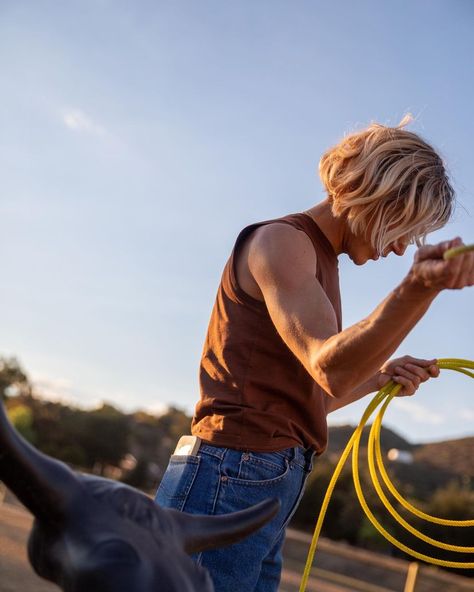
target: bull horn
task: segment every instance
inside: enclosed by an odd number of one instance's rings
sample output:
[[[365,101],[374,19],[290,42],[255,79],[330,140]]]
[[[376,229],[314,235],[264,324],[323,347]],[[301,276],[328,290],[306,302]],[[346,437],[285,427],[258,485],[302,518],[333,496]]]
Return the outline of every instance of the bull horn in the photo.
[[[260,503],[243,510],[224,515],[203,516],[185,513],[169,509],[181,533],[185,551],[190,554],[234,543],[245,537],[258,529],[273,518],[279,512],[281,502],[277,499],[268,499]]]
[[[63,463],[41,453],[16,432],[6,416],[3,403],[0,398],[0,478],[30,511],[37,519],[62,520],[67,505],[71,503],[74,493],[79,492],[79,483],[71,470]]]

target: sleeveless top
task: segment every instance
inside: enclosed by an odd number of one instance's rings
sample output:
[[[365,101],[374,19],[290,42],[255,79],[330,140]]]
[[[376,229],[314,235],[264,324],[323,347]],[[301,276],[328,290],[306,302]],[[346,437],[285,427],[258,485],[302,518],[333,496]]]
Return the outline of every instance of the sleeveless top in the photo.
[[[239,234],[230,257],[225,266],[212,312],[199,368],[200,395],[191,424],[191,433],[203,439],[206,443],[240,450],[268,452],[296,446],[313,449],[319,455],[327,446],[326,400],[329,395],[318,385],[281,338],[270,317],[265,304],[247,294],[237,283],[235,269],[235,256],[244,240],[259,226],[277,222],[288,224],[306,233],[313,243],[317,257],[315,275],[335,310],[339,332],[341,328],[341,308],[337,257],[329,241],[309,214],[297,213],[247,226]]]

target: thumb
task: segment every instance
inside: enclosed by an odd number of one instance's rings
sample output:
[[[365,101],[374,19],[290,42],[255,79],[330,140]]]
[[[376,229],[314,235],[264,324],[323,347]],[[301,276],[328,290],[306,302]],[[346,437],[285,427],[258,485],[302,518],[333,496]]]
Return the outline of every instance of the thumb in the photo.
[[[378,379],[378,384],[379,388],[381,388],[387,384],[391,379],[391,377],[390,375],[383,372],[380,372]]]

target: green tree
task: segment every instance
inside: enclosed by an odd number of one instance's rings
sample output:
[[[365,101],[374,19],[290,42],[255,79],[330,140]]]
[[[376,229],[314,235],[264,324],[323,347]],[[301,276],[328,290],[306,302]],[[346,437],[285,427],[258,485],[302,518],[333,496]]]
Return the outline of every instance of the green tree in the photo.
[[[128,451],[129,418],[110,404],[103,404],[101,408],[88,412],[81,412],[76,415],[73,430],[74,435],[83,449],[87,466],[91,467],[96,463],[109,464],[117,466],[119,462]]]
[[[10,394],[20,394],[31,393],[31,386],[27,376],[21,367],[18,361],[15,357],[6,358],[4,357],[0,357],[0,396],[4,401]]]
[[[31,408],[23,404],[18,404],[9,408],[8,415],[11,422],[17,431],[27,440],[31,443],[34,444],[36,440],[35,430],[33,428],[33,413]]]

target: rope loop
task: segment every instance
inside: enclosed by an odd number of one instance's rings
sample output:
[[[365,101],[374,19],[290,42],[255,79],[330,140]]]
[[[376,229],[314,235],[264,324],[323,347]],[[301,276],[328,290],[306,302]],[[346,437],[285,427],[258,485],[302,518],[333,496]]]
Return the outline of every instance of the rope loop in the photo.
[[[368,406],[342,454],[331,479],[316,524],[300,586],[299,592],[305,592],[322,526],[335,485],[352,450],[352,468],[354,485],[359,502],[367,517],[375,528],[392,544],[406,553],[422,561],[443,567],[467,569],[474,569],[474,562],[449,561],[432,557],[418,552],[403,544],[390,534],[380,523],[369,508],[363,493],[359,475],[359,448],[364,427],[377,408],[380,408],[370,430],[368,445],[368,456],[369,472],[375,489],[384,506],[395,520],[414,536],[435,547],[452,552],[474,553],[474,548],[448,544],[427,536],[409,524],[397,511],[386,496],[379,479],[377,472],[379,472],[386,487],[400,505],[417,517],[433,523],[451,527],[474,527],[474,519],[466,520],[450,520],[426,514],[408,502],[397,490],[390,479],[383,463],[380,441],[380,434],[383,416],[389,404],[403,387],[391,380],[374,397]],[[455,358],[447,358],[436,361],[439,368],[453,370],[474,378],[474,361]]]

